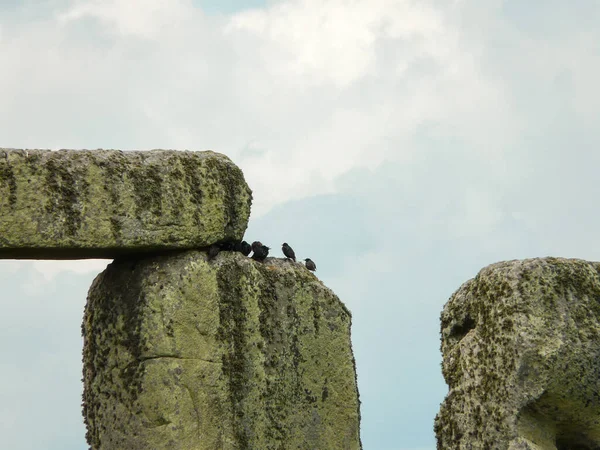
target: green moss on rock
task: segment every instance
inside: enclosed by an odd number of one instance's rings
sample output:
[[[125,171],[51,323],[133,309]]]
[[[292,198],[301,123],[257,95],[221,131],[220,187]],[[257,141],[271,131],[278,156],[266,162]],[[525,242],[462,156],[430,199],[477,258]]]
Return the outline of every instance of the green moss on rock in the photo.
[[[263,265],[236,253],[223,252],[210,262],[202,251],[190,251],[172,255],[117,259],[94,282],[89,293],[84,322],[84,410],[90,447],[97,450],[150,448],[155,449],[359,449],[359,402],[350,337],[351,315],[337,297],[300,264],[269,258]]]
[[[600,447],[600,335],[600,263],[560,258],[542,258],[498,263],[486,267],[473,279],[463,284],[447,303],[441,315],[443,373],[450,390],[436,418],[435,427],[439,449],[541,449],[545,450],[592,449]]]
[[[197,248],[207,246],[215,242],[242,239],[250,215],[251,193],[240,170],[226,156],[209,151],[198,152],[162,150],[124,152],[112,150],[79,151],[65,150],[56,151],[0,149],[0,258],[35,258],[44,259],[113,257],[134,252]]]

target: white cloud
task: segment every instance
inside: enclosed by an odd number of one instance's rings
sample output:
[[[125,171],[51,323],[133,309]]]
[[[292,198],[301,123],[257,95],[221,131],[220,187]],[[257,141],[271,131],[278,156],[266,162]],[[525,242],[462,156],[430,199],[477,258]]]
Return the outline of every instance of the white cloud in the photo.
[[[386,159],[405,158],[402,154],[411,151],[409,147],[381,145],[386,137],[393,136],[399,144],[423,123],[443,121],[458,136],[481,149],[484,157],[501,159],[502,147],[513,137],[510,108],[496,83],[483,77],[475,59],[465,48],[458,29],[446,21],[442,13],[425,3],[376,1],[372,2],[344,1],[297,1],[283,3],[264,10],[249,11],[234,17],[224,31],[250,54],[260,54],[253,81],[260,77],[273,86],[288,103],[277,105],[290,113],[282,118],[298,128],[275,140],[265,147],[282,148],[280,157],[254,158],[248,168],[245,159],[240,160],[259,192],[268,196],[267,205],[258,204],[262,211],[270,205],[292,198],[332,191],[332,180],[353,168],[376,166]],[[298,181],[304,173],[318,172],[324,183],[307,187]],[[312,91],[310,104],[306,104],[298,95],[307,96]],[[261,167],[268,177],[255,176]],[[490,141],[490,134],[503,136]],[[272,113],[265,110],[265,120]],[[276,126],[284,125],[275,118]]]
[[[77,274],[99,273],[105,269],[106,267],[112,260],[96,259],[90,259],[88,260],[62,260],[60,261],[42,260],[31,262],[32,265],[38,273],[42,276],[44,281],[48,282],[54,278],[59,272],[70,272]]]
[[[354,167],[375,167],[386,159],[402,159],[413,150],[401,143],[424,122],[445,122],[456,134],[495,155],[511,137],[510,108],[498,83],[483,76],[456,24],[430,2],[395,1],[299,0],[274,3],[266,8],[242,12],[229,18],[207,18],[187,0],[115,1],[78,0],[58,9],[54,19],[38,20],[11,27],[18,37],[1,49],[0,63],[14,70],[0,74],[0,91],[14,106],[1,118],[15,125],[7,138],[13,146],[95,148],[99,147],[211,149],[229,154],[242,168],[255,193],[254,215],[264,214],[275,205],[291,199],[335,191],[334,179]],[[259,155],[247,156],[242,150],[253,140],[265,150]],[[23,124],[38,123],[34,135]],[[22,106],[36,103],[36,110]],[[387,138],[396,144],[382,145]],[[28,70],[33,65],[44,70]]]
[[[389,11],[389,2],[372,2],[368,3],[336,0],[326,1],[303,0],[301,1],[281,3],[264,10],[257,9],[241,13],[234,17],[225,29],[225,33],[232,34],[243,32],[262,38],[264,56],[279,56],[264,58],[266,69],[273,77],[302,77],[304,86],[329,82],[335,87],[344,88],[372,71],[374,63],[374,46],[381,27]]]
[[[112,260],[96,259],[89,260],[0,260],[0,272],[13,274],[22,271],[28,271],[29,279],[21,288],[29,295],[38,295],[44,292],[47,286],[60,274],[64,272],[69,272],[73,274],[90,274],[101,273]]]
[[[78,0],[56,16],[61,24],[88,18],[96,19],[119,35],[159,40],[162,34],[186,23],[189,19],[190,14],[199,15],[199,11],[194,9],[191,2],[180,0],[176,1],[162,0]]]
[[[355,169],[373,169],[389,161],[403,164],[402,194],[416,205],[427,197],[420,194],[436,187],[434,179],[422,186],[425,174],[452,159],[465,164],[456,171],[480,171],[480,177],[462,176],[467,192],[495,192],[484,201],[464,194],[452,199],[457,209],[450,225],[460,233],[478,233],[499,218],[501,192],[515,192],[527,177],[525,167],[540,157],[522,144],[525,135],[551,134],[557,114],[569,107],[579,122],[592,128],[600,100],[595,80],[600,76],[600,63],[593,57],[596,29],[578,29],[549,44],[544,35],[529,35],[527,25],[517,28],[502,15],[503,2],[478,3],[468,0],[449,3],[388,0],[286,0],[230,16],[208,17],[188,0],[60,1],[52,2],[54,16],[40,16],[28,9],[14,21],[1,20],[0,65],[12,69],[0,72],[0,95],[5,106],[0,113],[5,143],[15,147],[86,148],[150,148],[211,149],[229,154],[243,169],[254,194],[253,218],[284,202],[340,190],[339,178]],[[423,162],[423,149],[414,143],[423,135],[434,138],[440,154],[448,153],[446,162],[436,159]],[[535,223],[532,212],[509,208],[520,213],[528,223]],[[423,165],[419,177],[412,174],[416,162]]]

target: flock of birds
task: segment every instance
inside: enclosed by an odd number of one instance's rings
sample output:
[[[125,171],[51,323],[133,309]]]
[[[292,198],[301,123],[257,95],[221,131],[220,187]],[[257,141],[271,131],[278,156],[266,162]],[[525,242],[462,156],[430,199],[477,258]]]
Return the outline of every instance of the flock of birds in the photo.
[[[266,259],[269,253],[270,247],[264,245],[259,241],[255,241],[251,244],[245,241],[232,243],[231,242],[211,245],[208,251],[208,255],[209,259],[212,259],[218,255],[220,251],[236,251],[241,253],[245,256],[249,256],[251,252],[252,254],[251,258],[262,263]],[[286,243],[282,243],[282,251],[286,258],[296,262],[296,258],[294,250]],[[311,271],[316,271],[316,264],[309,258],[304,259],[306,268]]]

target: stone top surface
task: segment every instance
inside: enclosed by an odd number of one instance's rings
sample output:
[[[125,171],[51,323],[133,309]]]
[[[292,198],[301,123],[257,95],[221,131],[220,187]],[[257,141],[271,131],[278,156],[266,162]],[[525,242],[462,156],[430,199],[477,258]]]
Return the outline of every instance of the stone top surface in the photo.
[[[250,214],[252,195],[240,169],[226,156],[210,151],[148,150],[144,151],[94,150],[32,150],[0,149],[0,258],[23,259],[52,259],[109,258],[130,253],[179,249],[201,248],[216,242],[242,239]]]

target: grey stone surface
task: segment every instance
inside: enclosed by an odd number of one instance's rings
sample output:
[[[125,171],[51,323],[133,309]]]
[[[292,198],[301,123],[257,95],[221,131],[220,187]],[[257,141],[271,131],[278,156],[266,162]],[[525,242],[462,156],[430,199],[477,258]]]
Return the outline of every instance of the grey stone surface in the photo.
[[[84,411],[88,442],[93,450],[295,449],[352,450],[361,448],[359,433],[360,414],[356,375],[350,337],[351,315],[339,299],[300,263],[269,257],[263,264],[234,252],[222,252],[209,262],[205,252],[187,251],[171,255],[118,258],[97,277],[90,289],[83,324],[84,346]]]
[[[68,259],[101,257],[106,258],[137,252],[198,248],[220,241],[242,239],[250,215],[251,193],[239,168],[223,155],[209,151],[201,152],[158,150],[147,151],[87,150],[26,150],[0,149],[0,258]]]
[[[438,449],[482,449],[591,450],[600,448],[600,263],[560,258],[541,258],[497,263],[485,268],[473,279],[462,285],[445,306],[441,318],[443,373],[450,390],[434,422]]]

